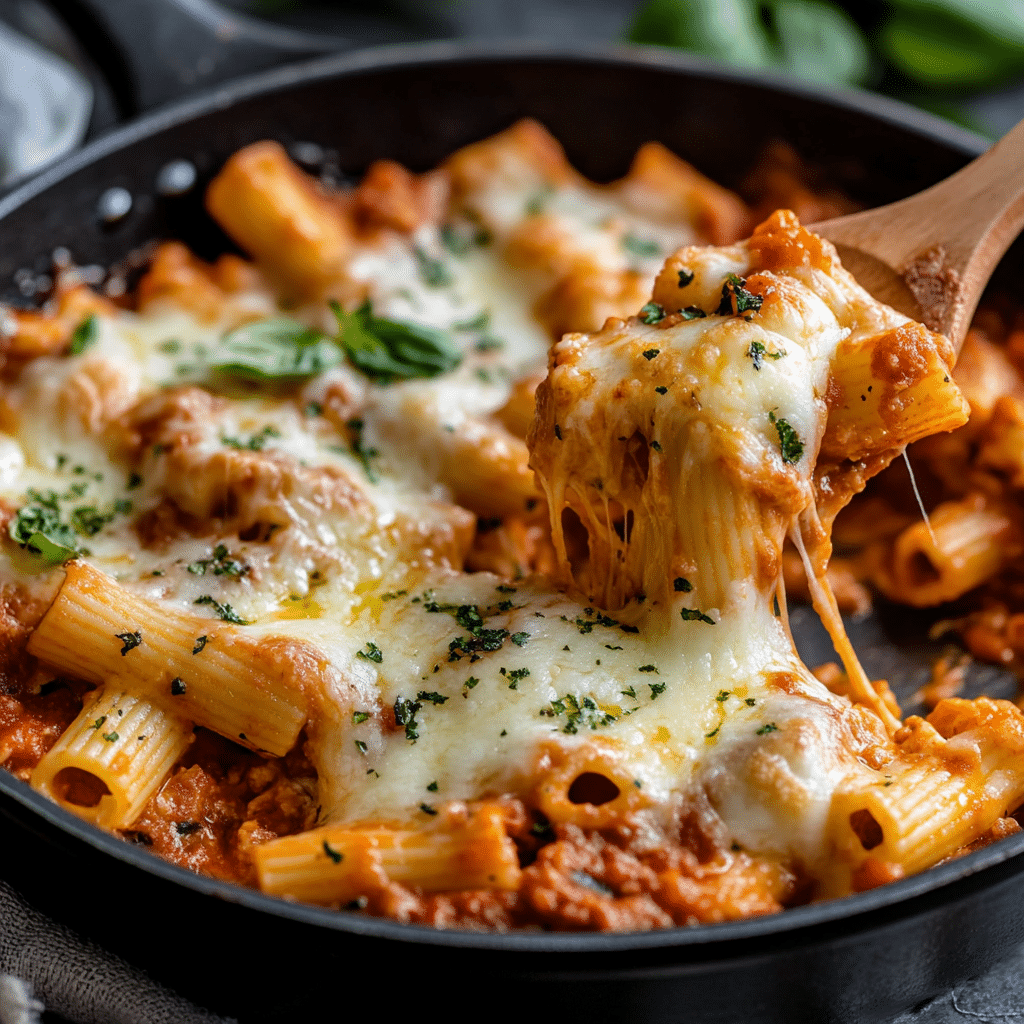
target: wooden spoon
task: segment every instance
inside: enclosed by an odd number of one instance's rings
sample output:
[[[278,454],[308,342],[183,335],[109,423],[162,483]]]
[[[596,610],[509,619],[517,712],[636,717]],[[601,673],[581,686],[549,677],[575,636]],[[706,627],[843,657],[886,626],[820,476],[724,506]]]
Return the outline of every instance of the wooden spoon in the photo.
[[[1024,226],[1024,120],[996,144],[958,172],[922,192],[892,204],[811,225],[811,229],[835,244],[845,268],[876,298],[948,337],[959,352],[976,306],[994,268]]]

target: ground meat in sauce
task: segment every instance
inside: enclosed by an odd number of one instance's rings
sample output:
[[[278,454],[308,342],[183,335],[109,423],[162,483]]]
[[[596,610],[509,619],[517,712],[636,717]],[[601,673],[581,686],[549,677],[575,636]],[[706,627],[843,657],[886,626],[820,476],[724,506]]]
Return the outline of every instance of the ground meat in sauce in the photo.
[[[158,793],[152,798],[125,837],[149,847],[163,858],[199,873],[252,885],[256,884],[249,852],[253,846],[280,836],[308,830],[316,821],[316,773],[303,752],[303,739],[282,759],[264,759],[204,729],[196,729],[197,738]]]

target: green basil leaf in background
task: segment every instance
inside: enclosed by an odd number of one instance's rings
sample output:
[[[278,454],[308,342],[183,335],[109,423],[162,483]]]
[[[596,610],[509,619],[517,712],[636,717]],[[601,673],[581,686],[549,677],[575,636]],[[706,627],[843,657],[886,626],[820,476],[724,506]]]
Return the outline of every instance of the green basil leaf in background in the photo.
[[[745,67],[779,67],[808,80],[830,84],[860,84],[870,76],[872,64],[868,42],[856,23],[841,8],[824,0],[778,0],[763,3],[752,0],[728,0],[721,2],[674,0],[651,0],[639,11],[630,33],[631,41],[679,47]]]
[[[827,84],[862,84],[869,78],[872,65],[867,39],[852,19],[840,8],[822,0],[777,0],[770,6],[771,18],[781,63],[788,70],[802,78]]]
[[[677,47],[708,56],[718,58],[739,66],[766,67],[774,64],[774,56],[765,28],[760,19],[758,6],[749,0],[650,0],[638,13],[629,32],[629,39],[634,42]]]
[[[462,356],[445,332],[428,326],[374,316],[369,301],[351,313],[346,313],[336,301],[331,306],[339,325],[338,343],[355,367],[375,381],[385,383],[395,379],[428,378],[453,370],[460,364]]]
[[[877,41],[883,53],[899,70],[914,81],[928,88],[981,88],[1002,83],[1016,72],[1024,69],[1024,48],[1007,39],[996,39],[975,25],[948,17],[935,10],[927,18],[920,11],[893,14],[881,27]]]
[[[308,377],[318,374],[340,362],[341,355],[336,346],[323,332],[285,318],[273,318],[246,325],[231,332],[222,339],[220,349],[211,361],[211,367],[221,373],[258,381]]]
[[[62,564],[80,553],[76,536],[71,527],[62,522],[59,511],[52,507],[31,503],[22,507],[11,521],[8,528],[9,535],[16,543],[42,558],[45,562],[55,565]]]
[[[1024,5],[1018,0],[890,0],[889,6],[895,11],[904,15],[918,26],[927,26],[936,18],[958,25],[973,35],[980,34],[988,37],[994,42],[1013,46],[1024,47]]]

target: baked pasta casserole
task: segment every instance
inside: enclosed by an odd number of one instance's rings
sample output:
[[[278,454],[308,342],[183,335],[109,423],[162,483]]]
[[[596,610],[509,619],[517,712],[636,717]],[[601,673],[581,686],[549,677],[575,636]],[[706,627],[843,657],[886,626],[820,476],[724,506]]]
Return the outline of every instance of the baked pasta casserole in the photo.
[[[0,762],[65,808],[180,865],[283,897],[444,927],[627,930],[726,921],[877,886],[1018,829],[1010,814],[1024,798],[1024,715],[1007,700],[942,698],[927,717],[903,718],[886,684],[867,677],[845,634],[838,603],[863,600],[865,578],[898,601],[949,600],[946,569],[970,590],[1018,555],[1019,515],[1004,489],[956,480],[927,525],[898,511],[848,520],[847,540],[862,526],[859,552],[829,570],[835,516],[912,442],[980,446],[979,473],[1020,466],[1023,382],[1002,348],[975,337],[962,392],[949,341],[873,300],[842,267],[833,247],[802,226],[840,201],[807,188],[784,153],[760,169],[762,205],[755,210],[654,142],[640,149],[626,178],[605,186],[582,179],[542,127],[527,121],[460,151],[425,175],[380,160],[356,187],[328,188],[302,171],[276,142],[256,143],[231,158],[206,191],[207,210],[244,253],[204,264],[178,242],[162,242],[129,296],[100,295],[67,265],[43,308],[5,312],[0,410],[0,501],[6,534],[0,557]],[[810,671],[799,659],[787,623],[787,584],[811,597],[843,663]],[[980,387],[1002,432],[972,434]]]

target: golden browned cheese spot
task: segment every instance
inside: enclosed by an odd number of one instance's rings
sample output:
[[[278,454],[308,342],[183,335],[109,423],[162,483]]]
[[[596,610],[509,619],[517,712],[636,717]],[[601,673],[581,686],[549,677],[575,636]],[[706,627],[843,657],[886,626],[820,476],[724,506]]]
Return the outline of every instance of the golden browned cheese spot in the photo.
[[[132,455],[138,456],[158,443],[168,447],[185,446],[197,443],[204,436],[204,425],[213,422],[226,406],[226,401],[198,387],[187,386],[181,388],[164,390],[142,401],[124,414],[119,425],[124,445]]]
[[[750,215],[743,201],[732,192],[706,177],[658,142],[649,142],[639,148],[624,182],[642,186],[660,199],[660,215],[671,214],[682,222],[693,224],[703,238],[715,245],[727,245],[745,236],[750,223]]]
[[[201,519],[184,512],[172,501],[165,498],[152,508],[135,519],[132,525],[141,545],[145,548],[157,550],[166,550],[172,542],[187,536],[199,538],[213,535],[220,531],[221,524],[214,520],[206,518]]]
[[[164,242],[157,248],[148,271],[140,280],[137,292],[137,307],[143,312],[157,300],[163,299],[191,311],[200,322],[209,323],[220,317],[227,296],[232,289],[225,288],[214,267],[201,261],[179,242]],[[248,281],[237,265],[245,263],[234,256],[224,266],[224,278],[234,286],[247,287],[257,283],[258,275],[254,270]]]
[[[423,502],[423,509],[436,511],[433,516],[400,514],[385,532],[397,548],[402,551],[405,564],[412,569],[437,566],[458,570],[462,569],[474,541],[476,516],[458,504],[440,501]]]
[[[777,689],[787,694],[795,696],[803,696],[806,692],[806,682],[794,673],[787,671],[775,671],[765,674],[765,681],[767,686]]]
[[[504,131],[481,141],[462,148],[450,157],[442,166],[451,176],[454,194],[458,197],[486,185],[498,175],[509,162],[524,162],[533,167],[551,184],[560,184],[572,179],[575,174],[565,157],[562,147],[552,135],[535,120],[526,117]]]
[[[819,269],[827,273],[832,273],[835,259],[835,251],[833,245],[804,228],[791,210],[778,210],[755,228],[749,243],[753,266],[769,270],[780,270],[802,266]]]
[[[640,273],[632,270],[617,271],[578,265],[539,298],[532,311],[554,340],[571,331],[598,331],[611,318],[628,316],[644,304],[648,294],[647,280]]]
[[[197,448],[225,401],[201,389],[191,387],[163,393],[141,404],[124,418],[120,426],[126,444],[138,454],[158,449],[167,463],[166,497],[177,505],[186,517],[182,524],[192,533],[204,519],[221,519],[221,529],[242,534],[270,525],[285,527],[292,521],[288,510],[293,502],[313,512],[335,510],[368,516],[370,508],[367,498],[344,469],[332,466],[304,467],[290,456],[264,452],[251,452],[225,448],[207,456]],[[161,530],[147,526],[146,531],[159,538]],[[156,526],[170,525],[164,516]]]
[[[427,221],[439,219],[448,190],[447,175],[442,172],[416,176],[394,161],[379,160],[372,163],[352,196],[352,212],[357,225],[364,229],[387,228],[406,233],[411,232]]]
[[[56,293],[43,310],[10,310],[7,315],[12,319],[15,329],[13,334],[0,333],[0,355],[5,363],[13,363],[16,368],[28,360],[44,355],[57,355],[69,344],[76,328],[90,315],[111,316],[118,310],[114,304],[92,291],[86,284],[69,287],[58,285]]]

